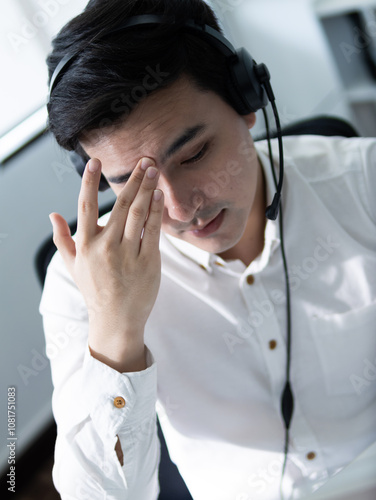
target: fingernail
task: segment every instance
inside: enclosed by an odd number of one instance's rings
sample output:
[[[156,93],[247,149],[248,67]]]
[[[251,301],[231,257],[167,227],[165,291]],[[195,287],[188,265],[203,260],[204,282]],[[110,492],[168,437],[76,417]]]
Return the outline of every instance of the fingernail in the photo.
[[[146,174],[149,179],[153,179],[157,176],[158,170],[154,167],[149,167]]]
[[[53,221],[52,214],[53,213],[49,214],[49,218],[52,225],[53,228],[54,226],[54,222]]]
[[[91,173],[94,173],[98,171],[100,167],[100,163],[99,160],[95,159],[90,159],[88,163],[88,168]]]
[[[153,198],[155,201],[159,201],[161,199],[162,195],[162,191],[158,190],[155,190],[153,194]]]
[[[149,168],[148,167],[152,166],[154,165],[154,161],[152,159],[148,158],[143,158],[141,162],[141,169],[145,171]]]

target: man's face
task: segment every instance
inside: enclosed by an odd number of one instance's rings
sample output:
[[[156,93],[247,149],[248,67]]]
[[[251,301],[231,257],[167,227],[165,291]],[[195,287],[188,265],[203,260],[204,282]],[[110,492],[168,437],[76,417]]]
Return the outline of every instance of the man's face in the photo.
[[[90,157],[101,159],[102,171],[116,195],[122,190],[129,175],[141,157],[153,158],[160,173],[158,188],[164,192],[165,203],[162,226],[164,232],[210,252],[220,253],[230,249],[241,240],[260,188],[261,170],[249,131],[255,121],[255,115],[240,116],[216,94],[199,90],[185,78],[181,78],[177,83],[146,98],[130,115],[124,123],[110,131],[95,132],[81,143]]]

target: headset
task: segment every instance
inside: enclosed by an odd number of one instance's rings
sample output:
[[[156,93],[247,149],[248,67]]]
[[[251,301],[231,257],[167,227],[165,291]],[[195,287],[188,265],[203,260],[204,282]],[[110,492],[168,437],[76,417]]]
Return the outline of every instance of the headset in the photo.
[[[224,55],[226,62],[228,76],[226,84],[229,97],[233,108],[242,116],[259,110],[263,111],[266,127],[270,162],[276,189],[276,193],[270,206],[266,207],[266,217],[271,220],[276,220],[279,214],[279,220],[282,258],[285,277],[287,318],[287,344],[286,380],[281,399],[281,411],[285,428],[285,442],[284,451],[285,457],[281,476],[280,491],[281,498],[283,498],[282,489],[282,484],[287,460],[290,424],[292,417],[294,400],[290,380],[291,334],[291,315],[289,278],[283,238],[283,222],[281,200],[284,171],[284,164],[282,135],[279,117],[275,101],[275,97],[270,82],[270,74],[265,64],[257,64],[247,50],[243,48],[236,50],[233,46],[221,33],[209,26],[200,24],[192,20],[188,20],[180,27],[183,31],[190,33],[205,41]],[[144,27],[176,23],[173,18],[160,15],[137,15],[129,18],[107,33],[106,36],[135,27]],[[279,150],[279,179],[277,183],[271,148],[268,118],[264,108],[271,103],[276,124]],[[70,65],[81,52],[74,52],[65,56],[58,64],[51,77],[49,91],[50,100],[55,87],[69,69]],[[86,160],[75,152],[70,152],[70,159],[78,172],[82,177],[86,164]],[[102,175],[100,190],[105,190],[110,186]]]

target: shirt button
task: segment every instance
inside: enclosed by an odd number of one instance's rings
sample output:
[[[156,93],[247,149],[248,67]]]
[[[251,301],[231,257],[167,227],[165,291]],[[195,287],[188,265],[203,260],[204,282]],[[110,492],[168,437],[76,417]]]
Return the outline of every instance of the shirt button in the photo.
[[[273,340],[269,341],[269,346],[270,350],[274,350],[277,346],[277,344],[276,340]]]
[[[308,460],[312,460],[316,458],[316,453],[314,452],[311,452],[307,453],[306,457]]]
[[[118,408],[122,408],[126,405],[125,400],[123,397],[117,397],[115,398],[114,399],[114,406]]]
[[[248,275],[246,279],[248,285],[253,285],[255,280],[253,275]]]

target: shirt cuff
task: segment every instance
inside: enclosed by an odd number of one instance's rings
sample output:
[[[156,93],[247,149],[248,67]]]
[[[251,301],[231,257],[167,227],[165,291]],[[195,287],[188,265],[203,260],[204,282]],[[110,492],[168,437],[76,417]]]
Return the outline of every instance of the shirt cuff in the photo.
[[[83,398],[82,402],[87,409],[97,433],[104,439],[126,431],[130,428],[155,414],[155,408],[157,396],[157,366],[151,353],[147,348],[146,355],[147,368],[141,372],[121,373],[92,357],[87,345],[83,366],[82,390]]]

